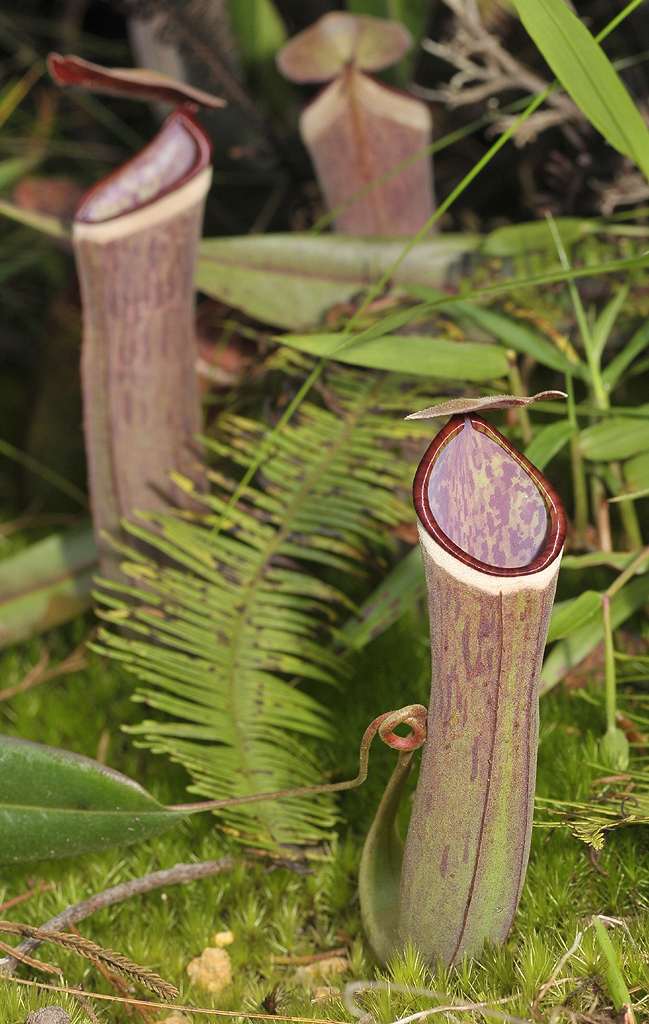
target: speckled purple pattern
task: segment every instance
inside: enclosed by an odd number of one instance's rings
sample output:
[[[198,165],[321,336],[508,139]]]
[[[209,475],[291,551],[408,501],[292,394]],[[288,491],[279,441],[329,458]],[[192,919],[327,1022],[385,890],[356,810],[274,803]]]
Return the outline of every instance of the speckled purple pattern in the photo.
[[[503,568],[515,568],[527,565],[539,555],[547,542],[550,519],[544,497],[536,482],[512,456],[492,438],[474,428],[468,416],[464,421],[464,428],[445,445],[435,461],[428,483],[428,499],[431,511],[439,526],[454,544],[481,562]]]

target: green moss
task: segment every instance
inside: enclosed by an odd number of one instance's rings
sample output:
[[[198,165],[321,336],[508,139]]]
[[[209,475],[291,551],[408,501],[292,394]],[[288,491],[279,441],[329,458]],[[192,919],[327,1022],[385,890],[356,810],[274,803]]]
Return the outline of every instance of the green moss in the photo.
[[[48,862],[5,870],[0,881],[0,903],[30,889],[34,878],[56,886],[3,913],[7,919],[39,925],[69,905],[107,887],[182,862],[232,855],[239,860],[235,869],[220,876],[149,893],[96,913],[78,925],[83,935],[152,969],[180,988],[179,1003],[236,1010],[239,1018],[265,1011],[261,1003],[273,992],[281,1014],[351,1021],[340,997],[319,1001],[295,979],[296,967],[275,964],[272,957],[309,955],[350,944],[350,968],[334,982],[382,977],[402,985],[436,989],[464,1002],[488,1001],[503,1012],[530,1019],[532,1003],[579,931],[584,933],[580,948],[560,973],[571,980],[547,991],[539,1012],[564,1003],[582,1013],[596,1000],[614,1016],[605,981],[606,966],[588,923],[593,913],[622,917],[634,938],[635,950],[621,927],[612,934],[624,976],[641,1008],[648,996],[646,966],[649,949],[649,863],[646,828],[631,828],[610,834],[597,871],[586,847],[563,828],[535,828],[528,874],[514,927],[503,949],[487,949],[481,959],[447,972],[426,969],[412,950],[380,973],[362,934],[356,889],[358,865],[364,835],[394,761],[394,752],[375,741],[367,786],[346,796],[340,805],[345,822],[337,844],[310,861],[311,874],[296,874],[245,851],[217,828],[211,815],[196,817],[151,842],[77,860]],[[135,778],[167,802],[184,800],[185,774],[161,758],[135,748],[120,730],[120,723],[137,721],[141,711],[129,699],[134,681],[117,666],[90,654],[88,670],[43,684],[0,705],[2,731],[95,756],[103,731],[109,729],[108,763]],[[341,727],[327,758],[335,778],[354,776],[361,732],[374,716],[415,700],[426,700],[429,655],[424,618],[413,613],[373,644],[354,662],[352,679],[344,693],[327,694]],[[600,690],[587,691],[587,699],[559,690],[543,699],[537,792],[560,800],[585,797],[596,770],[589,766],[604,722]],[[185,968],[221,930],[232,930],[233,985],[215,999],[191,985]],[[66,629],[5,652],[0,662],[2,687],[17,683],[47,645],[54,661],[70,651],[89,625],[80,621]],[[84,1019],[81,1007],[64,995],[26,989],[4,980],[0,984],[0,1023],[23,1021],[29,1010],[46,1003],[63,1004],[76,1024]],[[358,1005],[385,1023],[432,1006],[435,999],[393,991],[358,994]],[[62,967],[66,984],[114,995],[114,990],[90,963],[47,944],[36,955]],[[127,1022],[123,1005],[97,1002],[92,1004],[101,1022]],[[33,971],[20,967],[15,977],[36,978]],[[460,1020],[476,1015],[457,1011]]]

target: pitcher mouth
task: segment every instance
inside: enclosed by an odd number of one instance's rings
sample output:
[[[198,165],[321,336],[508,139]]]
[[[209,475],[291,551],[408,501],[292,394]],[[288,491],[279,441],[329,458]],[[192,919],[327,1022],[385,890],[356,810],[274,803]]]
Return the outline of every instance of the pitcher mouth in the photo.
[[[436,543],[448,553],[464,564],[484,574],[502,577],[518,577],[538,573],[547,568],[561,553],[566,536],[567,520],[560,498],[545,477],[493,427],[475,413],[453,417],[435,437],[420,463],[414,479],[413,496],[416,512],[423,527]],[[432,473],[442,452],[468,425],[487,437],[505,451],[534,485],[540,496],[547,518],[547,526],[537,551],[529,561],[512,567],[494,564],[476,557],[455,542],[441,526],[432,509],[429,494]]]
[[[211,158],[211,141],[188,107],[181,107],[171,113],[154,139],[139,153],[91,187],[80,200],[74,218],[76,222],[90,224],[105,223],[149,206],[165,196],[178,190],[208,166]]]

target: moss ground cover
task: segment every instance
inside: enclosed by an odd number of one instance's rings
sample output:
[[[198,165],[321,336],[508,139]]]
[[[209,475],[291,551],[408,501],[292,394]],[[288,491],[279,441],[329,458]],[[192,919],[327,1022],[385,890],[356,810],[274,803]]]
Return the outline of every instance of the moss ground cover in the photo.
[[[465,1003],[486,1002],[503,1013],[532,1020],[532,1005],[580,930],[584,935],[576,952],[559,973],[564,980],[547,991],[536,1008],[537,1019],[545,1019],[553,1007],[565,1005],[583,1021],[615,1018],[605,976],[607,966],[589,923],[593,913],[623,920],[611,937],[640,1019],[649,996],[647,961],[649,954],[649,864],[646,827],[624,829],[610,835],[598,864],[585,846],[560,827],[535,829],[529,870],[515,925],[502,951],[486,949],[481,959],[445,974],[428,971],[409,953],[380,975],[363,938],[355,887],[363,836],[392,766],[393,752],[376,746],[367,785],[343,798],[338,842],[309,859],[310,874],[297,874],[249,852],[219,830],[208,815],[193,819],[149,843],[74,860],[51,861],[2,871],[0,904],[28,891],[37,881],[53,886],[1,914],[4,918],[39,925],[66,907],[110,886],[178,863],[233,855],[238,862],[233,870],[217,877],[158,890],[96,913],[78,925],[82,935],[152,968],[180,989],[179,1004],[235,1011],[238,1019],[273,1008],[282,1015],[346,1021],[352,1019],[339,994],[345,981],[383,977],[404,985],[431,987]],[[3,731],[95,756],[101,742],[109,765],[132,774],[165,802],[183,801],[186,780],[181,769],[137,748],[118,729],[138,712],[128,699],[133,684],[119,667],[90,654],[88,669],[22,693],[0,705]],[[428,653],[425,620],[414,613],[377,640],[354,664],[353,685],[329,698],[344,726],[329,754],[337,778],[353,773],[356,750],[350,741],[376,711],[399,702],[422,699],[428,684]],[[563,800],[586,797],[597,770],[592,764],[604,720],[603,690],[595,685],[584,692],[557,690],[543,700],[537,793]],[[185,968],[222,930],[232,930],[232,984],[216,998],[191,985]],[[22,1021],[29,1010],[49,1002],[66,1006],[76,1024],[86,1013],[71,997],[5,982],[1,981],[0,1022]],[[43,644],[60,657],[83,634],[89,624],[79,619],[66,629],[3,654],[3,679],[18,679],[36,659]],[[374,992],[357,996],[359,1005],[384,1023],[435,1006],[440,1000],[399,992]],[[49,945],[36,954],[63,969],[65,985],[82,985],[87,992],[116,993],[92,964]],[[278,964],[275,958],[308,956],[346,947],[348,964],[345,974],[304,987],[295,964]],[[120,1022],[130,1019],[123,1004],[92,1002],[99,1020]],[[15,978],[38,979],[29,968],[19,968]],[[459,1019],[476,1019],[476,1011],[455,1011]]]

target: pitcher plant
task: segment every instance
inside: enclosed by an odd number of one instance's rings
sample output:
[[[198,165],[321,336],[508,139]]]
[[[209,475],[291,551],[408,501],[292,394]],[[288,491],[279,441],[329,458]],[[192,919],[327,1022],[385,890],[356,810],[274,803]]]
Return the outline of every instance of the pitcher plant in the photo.
[[[449,965],[465,955],[478,956],[486,941],[501,944],[508,934],[521,893],[529,855],[538,741],[538,684],[566,529],[566,516],[556,492],[539,471],[474,410],[478,408],[502,408],[532,401],[500,396],[476,401],[461,398],[414,415],[419,418],[452,414],[449,422],[436,436],[419,465],[414,482],[414,499],[428,592],[432,666],[431,696],[420,772],[404,849],[396,828],[396,817],[413,753],[402,754],[366,841],[360,871],[361,910],[368,937],[380,961],[411,943],[429,963]],[[535,398],[559,397],[555,391]]]

